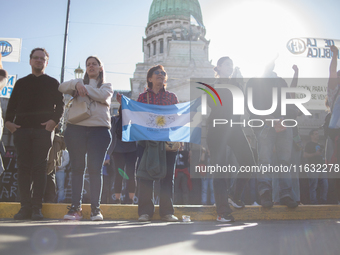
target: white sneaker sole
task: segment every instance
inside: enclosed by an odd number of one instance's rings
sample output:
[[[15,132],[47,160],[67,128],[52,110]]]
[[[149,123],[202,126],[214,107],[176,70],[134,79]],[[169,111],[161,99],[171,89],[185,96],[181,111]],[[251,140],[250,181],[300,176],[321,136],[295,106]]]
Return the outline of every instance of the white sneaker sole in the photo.
[[[232,199],[228,198],[228,202],[230,206],[231,205],[235,208],[240,209],[244,207],[238,205],[235,203],[234,202]]]
[[[151,221],[151,219],[148,215],[148,217],[142,216],[144,217],[139,217],[138,220],[140,222],[146,222]]]
[[[84,217],[80,216],[66,215],[65,214],[63,219],[66,220],[80,220]]]
[[[103,221],[103,216],[102,215],[98,215],[96,216],[92,216],[90,217],[91,221]]]
[[[232,220],[228,220],[223,218],[224,219],[218,219],[217,217],[217,221],[220,222],[232,222]]]

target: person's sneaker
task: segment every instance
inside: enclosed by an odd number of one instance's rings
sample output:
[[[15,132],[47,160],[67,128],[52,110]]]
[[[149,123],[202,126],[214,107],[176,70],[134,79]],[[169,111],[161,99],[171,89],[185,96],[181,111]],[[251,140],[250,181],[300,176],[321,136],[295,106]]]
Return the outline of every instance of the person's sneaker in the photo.
[[[91,210],[90,220],[91,219],[93,221],[103,221],[103,215],[101,213],[101,209],[99,208],[95,208]]]
[[[217,221],[220,222],[233,222],[235,221],[233,216],[230,214],[226,214],[224,215],[218,215],[217,217]]]
[[[32,211],[31,219],[34,220],[42,220],[44,217],[42,213],[40,208],[33,208]]]
[[[147,214],[142,214],[138,219],[138,221],[143,222],[150,221],[151,219],[149,215]]]
[[[245,207],[245,204],[240,200],[236,200],[234,199],[230,196],[229,195],[228,202],[230,206],[231,204],[234,208],[241,209]]]
[[[71,205],[73,206],[68,206],[67,209],[69,210],[67,214],[66,215],[65,214],[63,219],[66,220],[79,220],[83,218],[82,214],[82,210],[80,206]]]
[[[117,199],[113,200],[112,204],[121,204],[121,200],[120,199]]]
[[[262,207],[266,208],[270,208],[273,207],[272,196],[271,192],[268,190],[267,190],[260,196],[261,200],[261,203]]]
[[[177,222],[178,220],[179,219],[175,216],[171,214],[167,214],[169,215],[162,216],[161,219],[162,221],[171,222]]]
[[[259,205],[256,201],[251,205],[254,206],[259,206]]]
[[[281,205],[285,205],[289,208],[294,208],[298,207],[298,203],[293,200],[292,198],[287,196],[288,197],[285,197],[281,199],[280,198],[280,203]]]
[[[32,209],[30,208],[25,207],[21,207],[21,208],[18,213],[14,215],[14,219],[16,220],[20,220],[31,219],[32,215]]]

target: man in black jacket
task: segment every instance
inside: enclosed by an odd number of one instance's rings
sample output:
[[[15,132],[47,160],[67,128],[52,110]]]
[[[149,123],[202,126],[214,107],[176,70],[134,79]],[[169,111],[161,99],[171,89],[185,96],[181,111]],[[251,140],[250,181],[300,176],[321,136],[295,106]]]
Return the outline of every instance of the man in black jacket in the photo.
[[[19,212],[13,216],[17,220],[28,219],[39,220],[44,219],[41,211],[44,192],[46,184],[46,170],[48,153],[52,145],[54,134],[54,129],[60,120],[63,113],[63,95],[58,90],[59,84],[57,80],[45,74],[44,72],[47,65],[49,56],[45,49],[41,48],[34,48],[30,55],[30,63],[32,70],[32,74],[18,80],[13,90],[8,104],[5,121],[5,126],[14,135],[14,143],[18,157],[18,184],[21,200],[21,208]]]

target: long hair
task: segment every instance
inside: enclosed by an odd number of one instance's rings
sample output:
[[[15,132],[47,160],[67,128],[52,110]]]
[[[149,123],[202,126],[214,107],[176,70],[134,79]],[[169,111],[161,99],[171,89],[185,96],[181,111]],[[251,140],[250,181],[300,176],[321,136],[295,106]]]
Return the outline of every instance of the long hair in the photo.
[[[147,73],[147,77],[146,81],[147,79],[148,88],[152,89],[153,85],[152,82],[149,82],[148,79],[151,78],[155,70],[160,69],[165,72],[165,70],[163,66],[161,65],[156,65],[158,66],[154,66],[149,69]],[[166,87],[166,83],[164,83],[163,86],[164,90]],[[168,77],[166,74],[165,78],[165,82],[166,82]]]
[[[101,70],[97,79],[97,88],[100,88],[101,86],[104,82],[104,68],[101,62],[98,57],[94,56],[90,56],[86,59],[85,64],[85,66],[87,66],[87,62],[90,58],[94,58],[96,60],[100,67],[102,67],[102,72]],[[85,84],[89,84],[89,80],[90,80],[88,75],[86,71],[84,77],[83,81],[84,83]]]
[[[230,60],[233,61],[227,56],[225,57],[221,57],[218,61],[216,67],[214,67],[215,75],[216,78],[219,78],[220,76],[220,71],[217,67],[222,65],[226,60]]]

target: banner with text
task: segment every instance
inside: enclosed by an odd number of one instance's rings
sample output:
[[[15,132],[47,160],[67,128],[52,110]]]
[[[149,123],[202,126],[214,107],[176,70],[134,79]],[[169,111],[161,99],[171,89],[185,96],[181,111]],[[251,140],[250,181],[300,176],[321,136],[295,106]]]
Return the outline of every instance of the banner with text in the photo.
[[[18,38],[0,38],[0,50],[2,57],[2,61],[5,62],[20,62],[21,51],[22,43],[22,39]]]
[[[2,89],[0,96],[0,97],[5,98],[10,98],[12,92],[16,81],[17,79],[17,75],[9,75],[8,77],[8,81],[6,86]]]
[[[330,46],[334,45],[339,48],[340,48],[340,40],[330,39],[307,38],[293,38],[288,41],[286,47],[287,45],[287,48],[292,54],[297,55],[303,56],[309,58],[330,58],[332,57],[332,53],[330,50]],[[340,59],[340,55],[338,53],[338,59]]]

